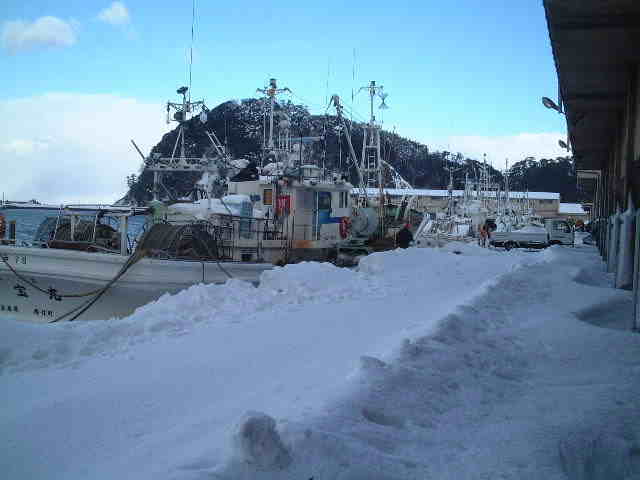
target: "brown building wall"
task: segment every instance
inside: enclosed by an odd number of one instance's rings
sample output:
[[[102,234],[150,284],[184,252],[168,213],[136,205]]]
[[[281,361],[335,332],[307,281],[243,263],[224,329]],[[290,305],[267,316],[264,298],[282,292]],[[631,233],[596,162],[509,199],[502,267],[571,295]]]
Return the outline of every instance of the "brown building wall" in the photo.
[[[628,206],[628,199],[631,194],[635,207],[639,206],[640,138],[639,121],[638,117],[640,110],[637,105],[640,98],[638,75],[638,66],[629,69],[628,84],[629,88],[625,101],[624,109],[619,115],[609,154],[603,154],[600,184],[595,200],[596,212],[599,217],[606,217],[614,213],[619,209],[623,212]]]

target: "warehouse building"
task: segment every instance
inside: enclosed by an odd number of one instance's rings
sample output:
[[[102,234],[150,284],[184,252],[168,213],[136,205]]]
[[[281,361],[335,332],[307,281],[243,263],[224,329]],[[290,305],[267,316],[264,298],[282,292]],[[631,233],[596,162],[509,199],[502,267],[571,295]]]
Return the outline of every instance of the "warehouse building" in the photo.
[[[633,289],[635,302],[630,325],[640,328],[639,276],[640,253],[637,242],[640,225],[636,213],[640,200],[640,3],[634,0],[543,0],[551,44],[559,82],[559,97],[557,103],[544,98],[545,106],[555,109],[566,116],[569,139],[578,172],[579,187],[593,194],[592,216],[595,220],[598,245],[610,271],[615,273],[615,283],[617,287]]]

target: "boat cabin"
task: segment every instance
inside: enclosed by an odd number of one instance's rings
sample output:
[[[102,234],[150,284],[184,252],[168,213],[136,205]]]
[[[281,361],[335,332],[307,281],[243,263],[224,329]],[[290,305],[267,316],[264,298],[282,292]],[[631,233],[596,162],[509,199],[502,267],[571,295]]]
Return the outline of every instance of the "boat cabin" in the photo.
[[[247,195],[253,202],[254,216],[261,216],[274,224],[283,226],[283,231],[288,233],[295,247],[302,248],[313,246],[308,242],[315,242],[314,246],[327,245],[338,242],[346,237],[344,227],[340,230],[340,224],[346,224],[344,219],[351,215],[351,203],[350,192],[353,186],[339,178],[324,179],[321,174],[321,169],[313,165],[303,165],[300,176],[260,176],[259,180],[228,182],[228,194]]]

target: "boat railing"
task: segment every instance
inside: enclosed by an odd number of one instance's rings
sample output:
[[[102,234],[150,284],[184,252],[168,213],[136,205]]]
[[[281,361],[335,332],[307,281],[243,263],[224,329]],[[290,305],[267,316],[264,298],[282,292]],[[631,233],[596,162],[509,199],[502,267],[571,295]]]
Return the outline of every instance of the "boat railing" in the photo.
[[[333,173],[324,173],[326,174],[314,175],[291,175],[287,177],[309,185],[334,185],[337,183],[345,183],[346,180],[339,182],[340,176]],[[280,173],[278,174],[261,174],[259,177],[260,181],[272,183],[283,179],[283,175]]]
[[[197,222],[206,233],[216,239],[219,259],[245,261],[250,259],[261,260],[263,256],[263,241],[285,241],[287,237],[284,225],[269,219],[263,219],[231,215],[220,214],[212,217],[211,221]]]
[[[150,210],[146,207],[125,206],[104,204],[66,204],[60,206],[60,214],[75,214],[72,212],[104,212],[113,215],[121,215],[125,216],[147,214]]]
[[[146,160],[146,167],[149,169],[183,170],[189,170],[195,168],[201,168],[209,163],[209,161],[200,157],[169,157],[155,156]]]
[[[29,246],[44,247],[73,250],[110,253],[123,253],[121,249],[121,242],[128,239],[120,239],[120,215],[114,215],[97,212],[70,213],[61,209],[58,215],[45,218],[40,225]]]

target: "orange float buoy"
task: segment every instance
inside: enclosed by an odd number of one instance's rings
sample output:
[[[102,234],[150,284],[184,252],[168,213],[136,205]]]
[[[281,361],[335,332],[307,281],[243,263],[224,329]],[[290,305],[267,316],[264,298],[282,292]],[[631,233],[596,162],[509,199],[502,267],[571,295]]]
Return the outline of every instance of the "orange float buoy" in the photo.
[[[340,221],[339,227],[339,231],[341,238],[346,239],[350,231],[351,223],[351,221],[349,217],[342,217]]]

